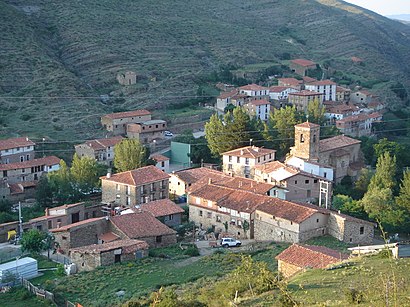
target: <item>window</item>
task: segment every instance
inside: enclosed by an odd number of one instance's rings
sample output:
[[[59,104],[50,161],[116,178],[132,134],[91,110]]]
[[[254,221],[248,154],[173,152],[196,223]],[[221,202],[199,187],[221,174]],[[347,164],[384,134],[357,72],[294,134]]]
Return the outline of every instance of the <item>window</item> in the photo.
[[[219,222],[221,222],[221,217],[217,215],[216,217],[216,221]]]
[[[52,229],[52,222],[50,219],[48,222],[48,229]]]
[[[30,155],[26,155],[26,160],[29,161],[30,159]]]
[[[20,162],[23,162],[24,160],[24,156],[20,156]]]
[[[318,180],[316,179],[314,179],[314,183],[318,183]]]
[[[228,164],[228,169],[229,171],[233,170],[233,168],[232,164]]]
[[[131,194],[131,190],[130,186],[126,186],[126,194],[129,195]]]
[[[240,157],[237,157],[237,163],[240,163]]]
[[[364,233],[364,227],[363,226],[359,228],[361,229],[358,231],[360,231],[360,235],[363,235]]]
[[[198,212],[200,217],[201,216],[202,217],[203,216],[203,212],[204,211],[200,210]]]
[[[311,196],[311,190],[307,190],[307,198],[310,198]]]
[[[299,182],[296,180],[295,179],[294,184],[297,184]]]
[[[245,160],[245,164],[248,165],[249,163],[249,158],[246,158]]]
[[[328,173],[324,172],[324,178],[327,178],[327,174]]]
[[[207,218],[210,218],[208,219],[212,218],[212,212],[207,212]]]
[[[319,219],[316,219],[316,222],[319,223]]]
[[[120,191],[120,185],[118,184],[116,184],[116,191]]]
[[[131,201],[130,197],[126,197],[126,202],[129,207],[131,205]]]
[[[232,156],[228,156],[228,161],[231,162],[232,162]]]
[[[156,236],[156,243],[161,243],[162,241],[162,236]]]
[[[168,216],[168,220],[173,220],[173,214],[171,214]]]
[[[62,236],[62,240],[67,240],[67,237],[66,236]]]
[[[302,133],[300,136],[300,143],[304,143],[304,136]]]
[[[305,180],[305,184],[309,184],[309,180]]]
[[[274,221],[276,217],[274,216],[272,216],[272,218]]]
[[[316,141],[316,134],[314,134],[313,137],[313,143],[317,142]]]
[[[272,154],[270,152],[269,157],[269,159],[272,159]]]
[[[201,199],[198,197],[196,197],[196,204],[201,204]]]

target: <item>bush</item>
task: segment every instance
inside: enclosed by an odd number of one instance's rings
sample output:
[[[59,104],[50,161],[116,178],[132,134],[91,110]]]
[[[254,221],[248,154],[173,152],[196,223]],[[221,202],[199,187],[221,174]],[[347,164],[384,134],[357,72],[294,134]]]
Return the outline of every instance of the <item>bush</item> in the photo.
[[[191,245],[193,246],[189,246],[184,252],[184,254],[192,257],[199,256],[200,254],[198,249],[196,245]]]
[[[363,292],[354,288],[349,288],[345,290],[345,295],[346,299],[349,304],[359,304],[363,302]]]

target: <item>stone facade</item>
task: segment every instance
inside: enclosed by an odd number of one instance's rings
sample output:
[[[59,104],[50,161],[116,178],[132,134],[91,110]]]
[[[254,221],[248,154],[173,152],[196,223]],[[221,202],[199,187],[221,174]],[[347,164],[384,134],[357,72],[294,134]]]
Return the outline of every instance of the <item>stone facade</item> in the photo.
[[[0,164],[4,164],[15,163],[33,160],[35,155],[34,149],[35,143],[30,140],[26,137],[19,138],[15,138],[0,140]]]
[[[114,135],[125,135],[127,131],[127,124],[136,124],[144,122],[151,120],[151,113],[146,110],[137,110],[135,111],[124,112],[118,113],[114,113],[106,115],[101,118],[101,123],[103,127]]]
[[[117,74],[117,80],[120,84],[125,86],[130,85],[136,84],[137,80],[137,75],[135,72],[131,71],[125,71],[127,72]]]
[[[289,94],[288,99],[289,104],[296,107],[297,110],[300,111],[306,112],[307,110],[308,105],[312,102],[316,100],[323,101],[323,94],[316,92],[306,90],[302,90],[302,91]]]
[[[330,214],[329,218],[328,227],[328,231],[330,235],[336,238],[341,241],[348,243],[357,244],[372,244],[374,236],[374,226],[372,223],[364,221],[343,215],[338,214],[334,212]]]
[[[288,278],[303,270],[303,268],[299,267],[289,263],[279,260],[278,261],[278,271],[282,274],[284,278]]]
[[[155,140],[159,140],[164,139],[164,132],[167,128],[167,123],[163,120],[151,120],[147,121],[137,124],[128,124],[126,133],[128,138],[133,138],[138,139],[141,143],[146,144],[153,142]]]
[[[107,203],[112,202],[119,205],[129,207],[135,207],[135,205],[143,204],[151,201],[168,198],[169,194],[169,180],[161,180],[137,186],[129,185],[118,182],[110,181],[106,180],[102,180],[102,202]]]
[[[301,76],[306,76],[308,70],[312,69],[316,69],[316,63],[313,62],[308,60],[300,59],[294,59],[296,60],[291,60],[289,63],[289,67],[292,71]]]

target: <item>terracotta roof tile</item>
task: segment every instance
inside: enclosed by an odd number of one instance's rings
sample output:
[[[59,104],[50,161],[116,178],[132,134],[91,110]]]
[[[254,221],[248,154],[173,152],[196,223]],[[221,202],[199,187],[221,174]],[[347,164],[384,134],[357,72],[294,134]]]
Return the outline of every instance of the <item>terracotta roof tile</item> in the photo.
[[[342,119],[336,121],[336,123],[340,123],[357,122],[363,122],[370,119],[374,119],[381,118],[382,116],[380,113],[376,112],[375,113],[365,114],[354,115],[346,117]]]
[[[243,86],[239,87],[240,90],[249,91],[247,90],[256,91],[267,90],[268,88],[261,86],[260,86],[256,84],[250,84]]]
[[[159,154],[154,154],[156,155],[152,155],[151,158],[152,159],[156,161],[157,162],[167,161],[171,159],[163,155]]]
[[[338,148],[342,148],[348,146],[361,143],[361,141],[342,135],[338,135],[340,136],[337,136],[321,140],[319,144],[320,152],[326,152],[324,151],[334,150]]]
[[[80,202],[76,203],[70,204],[65,204],[60,206],[49,208],[49,210],[53,210],[51,211],[57,210],[70,208],[80,206],[80,205],[84,205],[84,202]]]
[[[85,143],[77,145],[74,147],[81,146],[85,146],[83,145],[90,147],[95,150],[100,150],[105,149],[108,147],[112,147],[119,143],[123,138],[122,136],[117,136],[110,138],[106,138],[91,140],[85,142]]]
[[[107,243],[115,241],[121,238],[117,235],[111,232],[108,232],[103,234],[99,236],[98,235],[98,239],[104,241],[102,242]]]
[[[299,80],[295,78],[278,78],[278,81],[283,84],[288,84],[292,86],[298,86],[302,84],[304,82],[301,80]]]
[[[30,146],[34,146],[36,144],[27,138],[29,137],[20,137],[18,138],[11,138],[3,140],[0,140],[0,150],[4,150],[22,147]]]
[[[212,178],[221,176],[225,176],[222,172],[208,168],[200,167],[202,168],[194,168],[178,171],[173,173],[173,175],[177,177],[181,180],[188,184],[192,184],[200,180],[205,177],[208,178]]]
[[[58,158],[54,156],[47,156],[47,157],[35,159],[27,161],[14,163],[6,164],[0,164],[0,170],[9,170],[27,168],[44,165],[49,166],[58,165],[60,162],[60,158]]]
[[[296,266],[302,268],[314,268],[319,269],[325,268],[331,264],[340,262],[349,258],[349,255],[345,254],[329,248],[321,246],[313,246],[294,244],[288,248],[278,255],[276,259]]]
[[[255,106],[267,105],[270,105],[270,102],[265,99],[260,99],[258,100],[253,100],[248,103]]]
[[[163,180],[168,179],[170,176],[161,170],[154,166],[148,166],[129,171],[120,173],[114,174],[109,178],[106,176],[100,177],[101,180],[105,180],[127,185],[138,186],[149,183]]]
[[[327,85],[336,85],[336,83],[330,80],[315,80],[317,81],[309,82],[308,85],[320,86]]]
[[[356,106],[342,104],[338,105],[327,105],[326,108],[326,113],[343,114],[345,114],[349,112],[357,111],[360,109]]]
[[[304,128],[315,128],[320,127],[320,125],[306,121],[306,122],[299,124],[295,125],[295,127]]]
[[[114,119],[127,118],[135,116],[142,116],[149,115],[152,113],[147,110],[136,110],[132,111],[122,112],[108,114],[102,117],[108,117],[106,118]]]
[[[138,250],[145,250],[149,248],[147,242],[139,240],[120,240],[116,241],[102,244],[94,244],[70,249],[69,252],[78,252],[83,253],[98,254],[104,252],[110,251],[116,249],[122,248],[124,254],[132,253]]]
[[[259,147],[253,146],[246,146],[248,147],[244,147],[236,149],[226,152],[222,153],[222,155],[236,156],[248,158],[253,158],[253,159],[264,156],[268,154],[273,154],[277,151],[276,150]]]
[[[128,214],[116,216],[111,217],[110,220],[115,227],[117,228],[129,238],[131,239],[135,239],[147,237],[166,235],[174,234],[177,232],[167,226],[156,219],[151,213],[142,211],[142,212]]]
[[[144,211],[150,212],[154,217],[160,217],[175,214],[184,213],[184,210],[169,199],[161,199],[163,200],[152,201],[141,205],[141,209]]]
[[[293,63],[304,67],[313,66],[311,65],[316,65],[316,63],[309,60],[303,59],[295,59],[290,61]]]
[[[69,231],[73,228],[90,224],[90,225],[101,221],[105,219],[104,217],[100,217],[98,218],[92,218],[88,219],[75,223],[56,228],[49,230],[52,232],[58,232]],[[53,217],[55,217],[54,215]]]
[[[309,77],[310,76],[305,76],[303,77],[302,78],[305,83],[307,83],[319,81],[317,79]]]
[[[234,96],[239,93],[239,90],[238,89],[234,89],[228,92],[224,92],[220,93],[220,95],[216,98],[222,99],[226,99]]]

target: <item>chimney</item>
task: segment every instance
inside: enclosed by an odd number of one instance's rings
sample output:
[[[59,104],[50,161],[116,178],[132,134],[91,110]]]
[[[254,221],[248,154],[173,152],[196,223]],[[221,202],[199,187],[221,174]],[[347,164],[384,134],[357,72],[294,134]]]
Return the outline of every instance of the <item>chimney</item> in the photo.
[[[111,178],[111,172],[107,172],[106,178],[108,179]]]
[[[243,155],[244,153],[242,149],[240,152],[240,155]]]
[[[212,184],[212,179],[210,177],[208,180],[208,184]]]
[[[45,216],[49,216],[49,208],[45,208]]]
[[[30,138],[26,137],[26,141],[29,141],[29,139]]]

